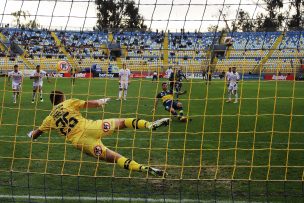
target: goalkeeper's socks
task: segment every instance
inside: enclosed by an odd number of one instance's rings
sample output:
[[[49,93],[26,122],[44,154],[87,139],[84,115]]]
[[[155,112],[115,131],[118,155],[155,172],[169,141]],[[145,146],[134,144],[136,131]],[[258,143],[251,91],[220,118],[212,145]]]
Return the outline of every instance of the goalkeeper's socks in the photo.
[[[117,165],[122,168],[133,171],[141,171],[142,165],[139,164],[133,160],[123,157],[119,158],[117,161]]]
[[[151,123],[145,120],[132,118],[128,118],[124,120],[124,123],[127,128],[139,129],[148,128],[149,128],[149,127]]]

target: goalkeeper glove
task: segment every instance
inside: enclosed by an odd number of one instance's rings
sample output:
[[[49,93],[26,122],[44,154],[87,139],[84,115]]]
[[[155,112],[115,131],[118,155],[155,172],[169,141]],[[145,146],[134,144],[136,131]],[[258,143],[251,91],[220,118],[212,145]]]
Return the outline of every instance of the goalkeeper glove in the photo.
[[[33,131],[31,131],[27,133],[27,136],[35,141],[37,140],[35,139],[33,139],[32,135]]]
[[[98,99],[97,101],[99,106],[103,106],[103,105],[107,104],[107,102],[111,99],[109,98],[106,98],[102,99]]]

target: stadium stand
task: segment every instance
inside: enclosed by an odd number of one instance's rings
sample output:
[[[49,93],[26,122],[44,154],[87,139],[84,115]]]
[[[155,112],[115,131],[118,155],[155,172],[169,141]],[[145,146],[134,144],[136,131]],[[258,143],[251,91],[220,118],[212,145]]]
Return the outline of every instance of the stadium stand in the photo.
[[[168,37],[162,32],[114,32],[110,38],[109,33],[99,32],[55,31],[56,35],[67,52],[79,65],[82,68],[88,68],[95,64],[99,64],[103,70],[107,70],[107,66],[112,65],[119,66],[119,63],[126,63],[132,71],[146,71],[151,72],[155,70],[164,71],[167,66],[173,66],[177,64],[190,69],[195,72],[199,72],[210,63],[210,54],[212,50],[212,45],[219,43],[222,37],[221,33],[214,33],[210,32],[202,33],[190,33],[186,32],[174,33],[168,33]],[[299,31],[284,32],[235,32],[227,33],[226,37],[230,37],[234,40],[228,57],[222,56],[216,57],[215,63],[216,67],[215,71],[219,72],[226,71],[229,66],[236,66],[241,68],[245,72],[250,72],[262,64],[263,68],[263,72],[273,72],[277,68],[284,73],[289,73],[295,71],[295,67],[299,66],[304,52],[301,48],[304,43],[304,33]],[[58,61],[67,59],[55,42],[50,31],[44,30],[29,30],[13,28],[5,28],[0,31],[9,41],[8,47],[15,43],[25,52],[25,56],[33,65],[40,64],[45,70],[54,70]],[[0,56],[0,63],[9,66],[15,62],[22,63],[22,58],[20,58],[18,53],[1,49]],[[119,43],[122,50],[121,61],[110,60],[109,51],[107,47],[111,43]],[[168,49],[168,56],[165,56],[164,45],[167,43]],[[164,63],[167,59],[168,63]]]
[[[27,30],[12,28],[7,28],[9,29],[5,29],[2,33],[8,38],[11,43],[15,43],[21,46],[26,53],[26,57],[34,59],[34,58],[47,57],[47,58],[58,57],[59,51],[58,47],[56,47],[54,40],[51,36],[49,31],[43,30]]]

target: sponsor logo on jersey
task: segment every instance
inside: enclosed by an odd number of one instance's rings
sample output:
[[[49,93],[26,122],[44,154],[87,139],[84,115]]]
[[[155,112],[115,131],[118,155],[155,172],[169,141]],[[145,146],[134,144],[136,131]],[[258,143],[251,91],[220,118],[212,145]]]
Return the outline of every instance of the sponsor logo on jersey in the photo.
[[[103,130],[104,132],[108,132],[110,130],[111,126],[109,122],[104,122],[103,125]]]
[[[98,145],[94,147],[94,153],[96,156],[100,156],[102,153],[102,147],[99,145]]]

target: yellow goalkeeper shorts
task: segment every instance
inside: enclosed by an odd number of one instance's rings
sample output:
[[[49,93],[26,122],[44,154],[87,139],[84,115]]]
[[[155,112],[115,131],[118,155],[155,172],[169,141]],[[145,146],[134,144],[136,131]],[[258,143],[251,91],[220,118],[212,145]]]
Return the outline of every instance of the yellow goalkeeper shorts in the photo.
[[[83,152],[89,155],[96,157],[105,158],[106,154],[106,148],[101,141],[103,137],[112,135],[116,127],[115,124],[115,119],[107,119],[103,120],[100,120],[89,122],[86,125],[85,131],[82,135],[78,140],[76,147]]]

